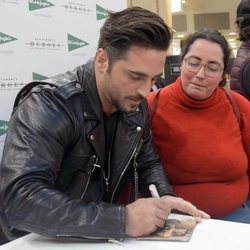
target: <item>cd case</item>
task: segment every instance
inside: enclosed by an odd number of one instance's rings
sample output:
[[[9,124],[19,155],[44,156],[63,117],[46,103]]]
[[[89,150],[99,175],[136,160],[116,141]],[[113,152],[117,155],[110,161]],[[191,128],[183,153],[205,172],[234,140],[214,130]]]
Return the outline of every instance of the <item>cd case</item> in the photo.
[[[179,214],[175,214],[171,213],[168,218],[164,227],[159,229],[152,234],[149,235],[136,238],[136,240],[140,240],[169,241],[189,241],[191,237],[197,223],[194,217],[186,215]]]

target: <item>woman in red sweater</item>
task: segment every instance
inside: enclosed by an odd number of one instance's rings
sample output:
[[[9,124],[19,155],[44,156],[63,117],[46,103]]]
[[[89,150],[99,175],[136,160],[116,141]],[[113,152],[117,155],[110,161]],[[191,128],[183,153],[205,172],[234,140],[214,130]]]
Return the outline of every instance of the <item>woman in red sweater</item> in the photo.
[[[215,218],[250,223],[250,210],[246,203],[249,198],[250,154],[250,104],[245,98],[234,92],[230,92],[236,102],[240,112],[241,128],[235,114],[233,107],[224,91],[220,86],[223,82],[225,71],[230,53],[228,45],[224,37],[216,30],[204,28],[190,36],[183,47],[183,59],[180,77],[172,84],[165,87],[158,93],[157,106],[155,100],[156,92],[151,93],[148,99],[149,107],[156,106],[152,118],[152,128],[155,144],[169,179],[177,195],[189,201]]]

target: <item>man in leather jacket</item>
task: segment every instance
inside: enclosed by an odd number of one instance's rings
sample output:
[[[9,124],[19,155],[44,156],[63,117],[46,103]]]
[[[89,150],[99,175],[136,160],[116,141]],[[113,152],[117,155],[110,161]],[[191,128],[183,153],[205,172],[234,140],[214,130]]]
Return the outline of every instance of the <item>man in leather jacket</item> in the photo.
[[[0,170],[1,182],[0,187],[1,209],[1,218],[4,230],[11,239],[10,231],[14,229],[15,233],[32,232],[45,236],[78,238],[90,240],[122,239],[125,235],[138,236],[148,234],[163,226],[166,219],[172,208],[192,214],[198,218],[208,218],[209,216],[181,198],[176,197],[168,183],[152,142],[152,136],[149,128],[148,109],[145,99],[157,77],[161,75],[171,37],[170,30],[159,16],[147,10],[137,7],[132,7],[116,13],[111,13],[102,28],[95,58],[88,61],[85,66],[80,66],[73,71],[38,82],[27,84],[17,95],[6,138]],[[141,197],[150,197],[149,185],[155,183],[161,198],[141,198],[127,205],[118,204],[117,199],[130,179],[133,183],[136,194],[139,190]]]

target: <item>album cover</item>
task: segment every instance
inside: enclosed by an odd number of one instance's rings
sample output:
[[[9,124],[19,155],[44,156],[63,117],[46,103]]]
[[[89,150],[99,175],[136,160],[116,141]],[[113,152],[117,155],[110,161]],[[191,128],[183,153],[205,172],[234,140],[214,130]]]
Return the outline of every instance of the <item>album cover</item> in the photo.
[[[138,240],[146,240],[167,241],[189,241],[191,237],[197,223],[194,217],[186,215],[176,214],[171,213],[168,218],[164,227],[165,228],[158,229],[157,231],[150,235],[136,238]]]

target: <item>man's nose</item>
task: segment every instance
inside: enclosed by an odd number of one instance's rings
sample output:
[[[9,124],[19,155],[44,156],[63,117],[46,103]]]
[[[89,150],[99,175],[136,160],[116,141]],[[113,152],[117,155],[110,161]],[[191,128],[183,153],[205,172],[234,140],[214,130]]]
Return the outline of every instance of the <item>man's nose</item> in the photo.
[[[147,97],[149,94],[151,90],[152,86],[152,80],[148,80],[144,82],[137,91],[138,94],[144,98],[148,98]]]

